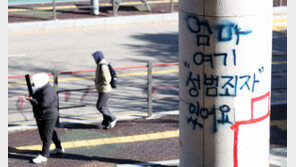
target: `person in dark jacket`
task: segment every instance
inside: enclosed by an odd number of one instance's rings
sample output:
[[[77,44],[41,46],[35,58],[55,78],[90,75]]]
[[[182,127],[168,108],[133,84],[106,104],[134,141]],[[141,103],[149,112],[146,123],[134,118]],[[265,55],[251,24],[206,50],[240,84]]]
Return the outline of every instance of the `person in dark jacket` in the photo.
[[[46,162],[50,154],[63,153],[64,151],[61,145],[61,142],[56,131],[54,129],[55,124],[56,124],[59,113],[58,112],[58,97],[54,89],[49,82],[49,76],[45,73],[38,73],[32,76],[33,84],[32,83],[34,92],[32,96],[26,96],[26,98],[31,104],[33,108],[33,112],[38,128],[39,134],[43,144],[41,153],[37,157],[32,160],[35,163],[39,163]],[[50,152],[49,149],[51,142],[52,139],[56,147],[56,148]]]

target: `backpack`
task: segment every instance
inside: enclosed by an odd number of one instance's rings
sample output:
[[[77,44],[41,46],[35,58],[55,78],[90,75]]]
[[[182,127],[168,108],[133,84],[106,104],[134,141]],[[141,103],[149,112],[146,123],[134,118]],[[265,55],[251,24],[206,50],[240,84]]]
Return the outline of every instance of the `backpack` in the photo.
[[[100,72],[102,69],[101,65],[102,66],[103,65],[107,65],[109,69],[111,76],[111,80],[110,84],[112,88],[117,88],[117,76],[116,72],[111,64],[108,64],[104,63],[100,65]]]

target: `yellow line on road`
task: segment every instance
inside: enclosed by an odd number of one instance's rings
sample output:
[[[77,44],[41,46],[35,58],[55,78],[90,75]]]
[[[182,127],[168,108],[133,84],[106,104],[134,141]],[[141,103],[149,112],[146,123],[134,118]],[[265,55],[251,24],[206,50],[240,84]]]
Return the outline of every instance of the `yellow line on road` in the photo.
[[[275,25],[277,26],[273,26],[273,30],[286,30],[287,29],[287,25]]]
[[[271,122],[270,126],[276,126],[282,130],[287,130],[287,120],[275,120],[271,121]]]
[[[275,19],[274,18],[273,23],[286,23],[287,21],[287,19]]]
[[[287,64],[287,61],[279,61],[275,62],[272,62],[273,65],[283,64]]]
[[[156,74],[169,73],[177,72],[180,70],[176,69],[172,69],[174,70],[169,70],[157,71],[153,71],[152,74]]]
[[[59,82],[73,81],[76,80],[93,79],[96,77],[93,76],[89,76],[85,77],[78,77],[72,78],[58,79]],[[147,72],[138,72],[137,73],[133,73],[121,74],[116,75],[119,77],[132,76],[147,75]],[[167,70],[157,71],[153,71],[152,74],[170,73],[177,72],[178,72],[178,69],[174,69],[172,70]],[[24,85],[27,83],[25,82],[17,82],[15,83],[9,83],[8,86],[17,85]],[[53,82],[53,80],[50,80],[50,82]]]
[[[115,137],[107,138],[93,139],[85,140],[73,141],[63,142],[62,144],[63,148],[68,149],[80,147],[86,147],[104,145],[114,144],[125,143],[139,142],[143,141],[163,139],[174,138],[179,137],[179,130],[176,130],[172,131],[168,131],[153,133],[129,136]],[[287,130],[287,121],[285,120],[275,120],[271,121],[270,126],[276,126],[282,130]],[[16,147],[15,149],[20,151],[20,152],[24,151],[35,150],[40,150],[42,149],[42,145],[32,145],[30,146],[24,146]],[[50,147],[50,149],[54,149],[55,147],[53,143],[52,143]],[[9,154],[16,154],[18,153],[12,152]]]
[[[13,83],[8,83],[8,86],[19,85],[26,85],[26,82],[17,82]],[[53,82],[53,80],[50,80],[50,82]]]
[[[278,27],[271,29],[274,31],[278,31],[285,34],[286,36],[287,34],[287,28],[286,30],[287,27],[288,26],[284,27]]]
[[[94,79],[94,76],[89,76],[85,77],[79,77],[69,78],[59,79],[59,82],[64,82],[78,80],[90,79]],[[136,73],[119,74],[117,76],[119,77],[134,76],[147,75],[147,72],[138,72]],[[165,70],[157,71],[153,71],[152,74],[156,74],[171,73],[177,72],[180,70],[176,69],[171,69],[173,70]],[[9,83],[8,86],[19,85],[24,85],[27,83],[25,82],[16,82],[14,83]],[[273,65],[284,64],[288,63],[286,62],[288,61],[278,61],[276,62],[272,62]],[[50,80],[50,82],[53,82],[53,80]]]
[[[69,78],[59,79],[59,82],[64,82],[78,80],[90,79],[94,79],[94,76],[89,76],[85,77],[81,77]],[[118,77],[134,76],[147,75],[147,72],[138,72],[136,73],[119,74],[118,73]],[[180,70],[176,69],[171,69],[173,70],[167,70],[155,71],[151,72],[154,74],[171,73],[177,72]],[[16,82],[14,83],[9,83],[8,86],[19,85],[24,85],[27,83],[25,82]],[[288,61],[278,61],[276,62],[272,62],[273,65],[284,64],[288,63],[286,62]],[[50,80],[50,82],[53,82],[53,80]]]
[[[276,31],[280,31],[285,34],[287,34],[286,30],[287,28],[287,19],[273,19],[273,30]]]
[[[282,25],[280,26],[273,26],[273,30],[278,31],[282,30],[286,30],[287,26]]]
[[[147,75],[147,72],[140,72],[136,73],[131,73],[125,74],[121,74],[117,75],[122,77],[125,76],[134,76],[143,75]],[[155,74],[168,73],[178,72],[180,70],[176,69],[172,69],[174,70],[167,70],[157,71],[153,71],[152,74]]]
[[[150,140],[164,139],[171,138],[179,137],[179,130],[175,130],[173,131],[169,131],[153,133],[130,136],[114,137],[109,138],[93,139],[87,140],[73,141],[63,142],[62,144],[63,148],[68,149],[80,147],[98,146],[101,145],[114,144],[125,143],[138,142]],[[20,151],[35,150],[40,150],[42,149],[42,145],[33,145],[29,146],[23,146],[14,148]],[[54,144],[51,144],[50,149],[54,149],[55,148]]]

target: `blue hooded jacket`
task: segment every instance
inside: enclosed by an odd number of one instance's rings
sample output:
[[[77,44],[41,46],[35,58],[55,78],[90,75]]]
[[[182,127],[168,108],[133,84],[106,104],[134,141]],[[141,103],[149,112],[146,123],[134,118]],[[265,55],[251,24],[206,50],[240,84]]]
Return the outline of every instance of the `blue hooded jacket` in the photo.
[[[104,57],[103,52],[99,51],[97,51],[92,54],[92,55],[96,63],[99,63],[103,58],[104,60]]]

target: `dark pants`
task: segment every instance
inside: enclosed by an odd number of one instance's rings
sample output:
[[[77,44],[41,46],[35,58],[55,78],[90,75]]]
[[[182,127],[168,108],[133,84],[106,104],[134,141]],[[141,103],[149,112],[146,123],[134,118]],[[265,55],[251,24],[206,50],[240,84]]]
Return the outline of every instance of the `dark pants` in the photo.
[[[102,124],[108,126],[110,123],[111,122],[115,120],[116,118],[110,111],[108,105],[108,100],[110,96],[110,93],[99,93],[98,98],[97,104],[97,108],[103,115],[103,120]]]
[[[51,142],[52,140],[57,148],[61,148],[61,142],[58,136],[58,135],[54,129],[57,119],[58,118],[53,118],[55,119],[36,119],[37,124],[40,137],[43,143],[41,155],[47,157],[49,157],[49,149]]]

